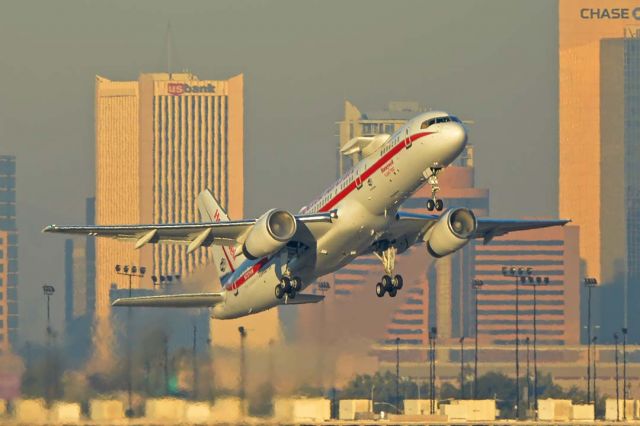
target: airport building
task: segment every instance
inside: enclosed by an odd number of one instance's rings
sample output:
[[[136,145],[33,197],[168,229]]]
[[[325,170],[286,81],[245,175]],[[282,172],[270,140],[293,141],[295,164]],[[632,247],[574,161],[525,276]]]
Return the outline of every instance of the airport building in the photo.
[[[10,350],[17,342],[18,336],[18,302],[17,298],[18,272],[18,237],[16,221],[16,162],[14,156],[0,155],[0,351]]]
[[[634,14],[638,13],[637,5],[627,2],[604,1],[560,0],[559,5],[559,89],[560,139],[559,160],[559,216],[571,218],[581,228],[580,253],[585,263],[585,275],[597,278],[605,287],[602,292],[599,314],[606,336],[628,323],[631,342],[640,341],[640,330],[631,326],[640,322],[640,313],[627,302],[640,299],[640,193],[640,176],[637,165],[640,158],[640,148],[637,143],[640,130],[640,88],[637,81],[640,71],[640,27]]]

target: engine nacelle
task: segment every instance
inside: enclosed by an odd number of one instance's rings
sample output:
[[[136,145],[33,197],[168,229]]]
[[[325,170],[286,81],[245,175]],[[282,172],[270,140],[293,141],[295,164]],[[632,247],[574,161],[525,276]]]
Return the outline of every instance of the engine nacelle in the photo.
[[[456,208],[449,210],[443,214],[437,222],[427,233],[424,238],[426,242],[427,250],[433,257],[438,258],[448,255],[464,247],[472,239],[477,227],[477,222],[475,216],[471,210],[466,208]]]
[[[255,259],[275,253],[287,244],[295,234],[297,229],[297,223],[295,218],[290,212],[283,210],[273,209],[268,211],[258,219],[249,232],[243,246],[243,253],[249,259]]]

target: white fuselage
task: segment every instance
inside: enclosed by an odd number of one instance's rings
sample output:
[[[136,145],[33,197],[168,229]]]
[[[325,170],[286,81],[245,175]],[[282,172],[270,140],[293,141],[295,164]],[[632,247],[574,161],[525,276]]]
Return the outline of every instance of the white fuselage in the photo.
[[[399,129],[377,150],[362,160],[317,198],[300,211],[305,214],[336,211],[337,216],[317,240],[316,246],[297,251],[288,247],[271,256],[251,261],[247,260],[223,281],[226,291],[225,301],[213,308],[213,317],[222,319],[238,317],[262,311],[283,303],[282,299],[275,298],[274,288],[284,274],[301,277],[304,288],[321,276],[336,271],[359,256],[371,252],[372,246],[389,228],[400,205],[425,183],[432,167],[446,167],[463,151],[467,141],[465,128],[457,119],[428,125],[422,124],[437,117],[454,117],[442,112],[429,112],[417,116]]]

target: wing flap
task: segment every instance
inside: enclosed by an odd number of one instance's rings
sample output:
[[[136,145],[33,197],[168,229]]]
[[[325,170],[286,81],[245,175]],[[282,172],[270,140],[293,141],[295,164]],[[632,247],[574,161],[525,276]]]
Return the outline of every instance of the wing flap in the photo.
[[[112,306],[139,307],[190,308],[188,307],[197,308],[212,307],[224,300],[223,293],[194,293],[192,294],[158,295],[159,296],[146,296],[123,298],[119,298],[112,303]]]

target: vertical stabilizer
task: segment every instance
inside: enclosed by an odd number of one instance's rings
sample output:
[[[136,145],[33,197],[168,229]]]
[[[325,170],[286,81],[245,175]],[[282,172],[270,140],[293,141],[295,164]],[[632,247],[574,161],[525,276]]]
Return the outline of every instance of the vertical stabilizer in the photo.
[[[224,283],[226,275],[232,273],[244,259],[242,253],[233,246],[226,246],[212,245],[211,247],[213,258],[221,283]],[[223,222],[230,220],[225,210],[222,208],[209,189],[205,189],[197,196],[197,204],[202,222]]]

